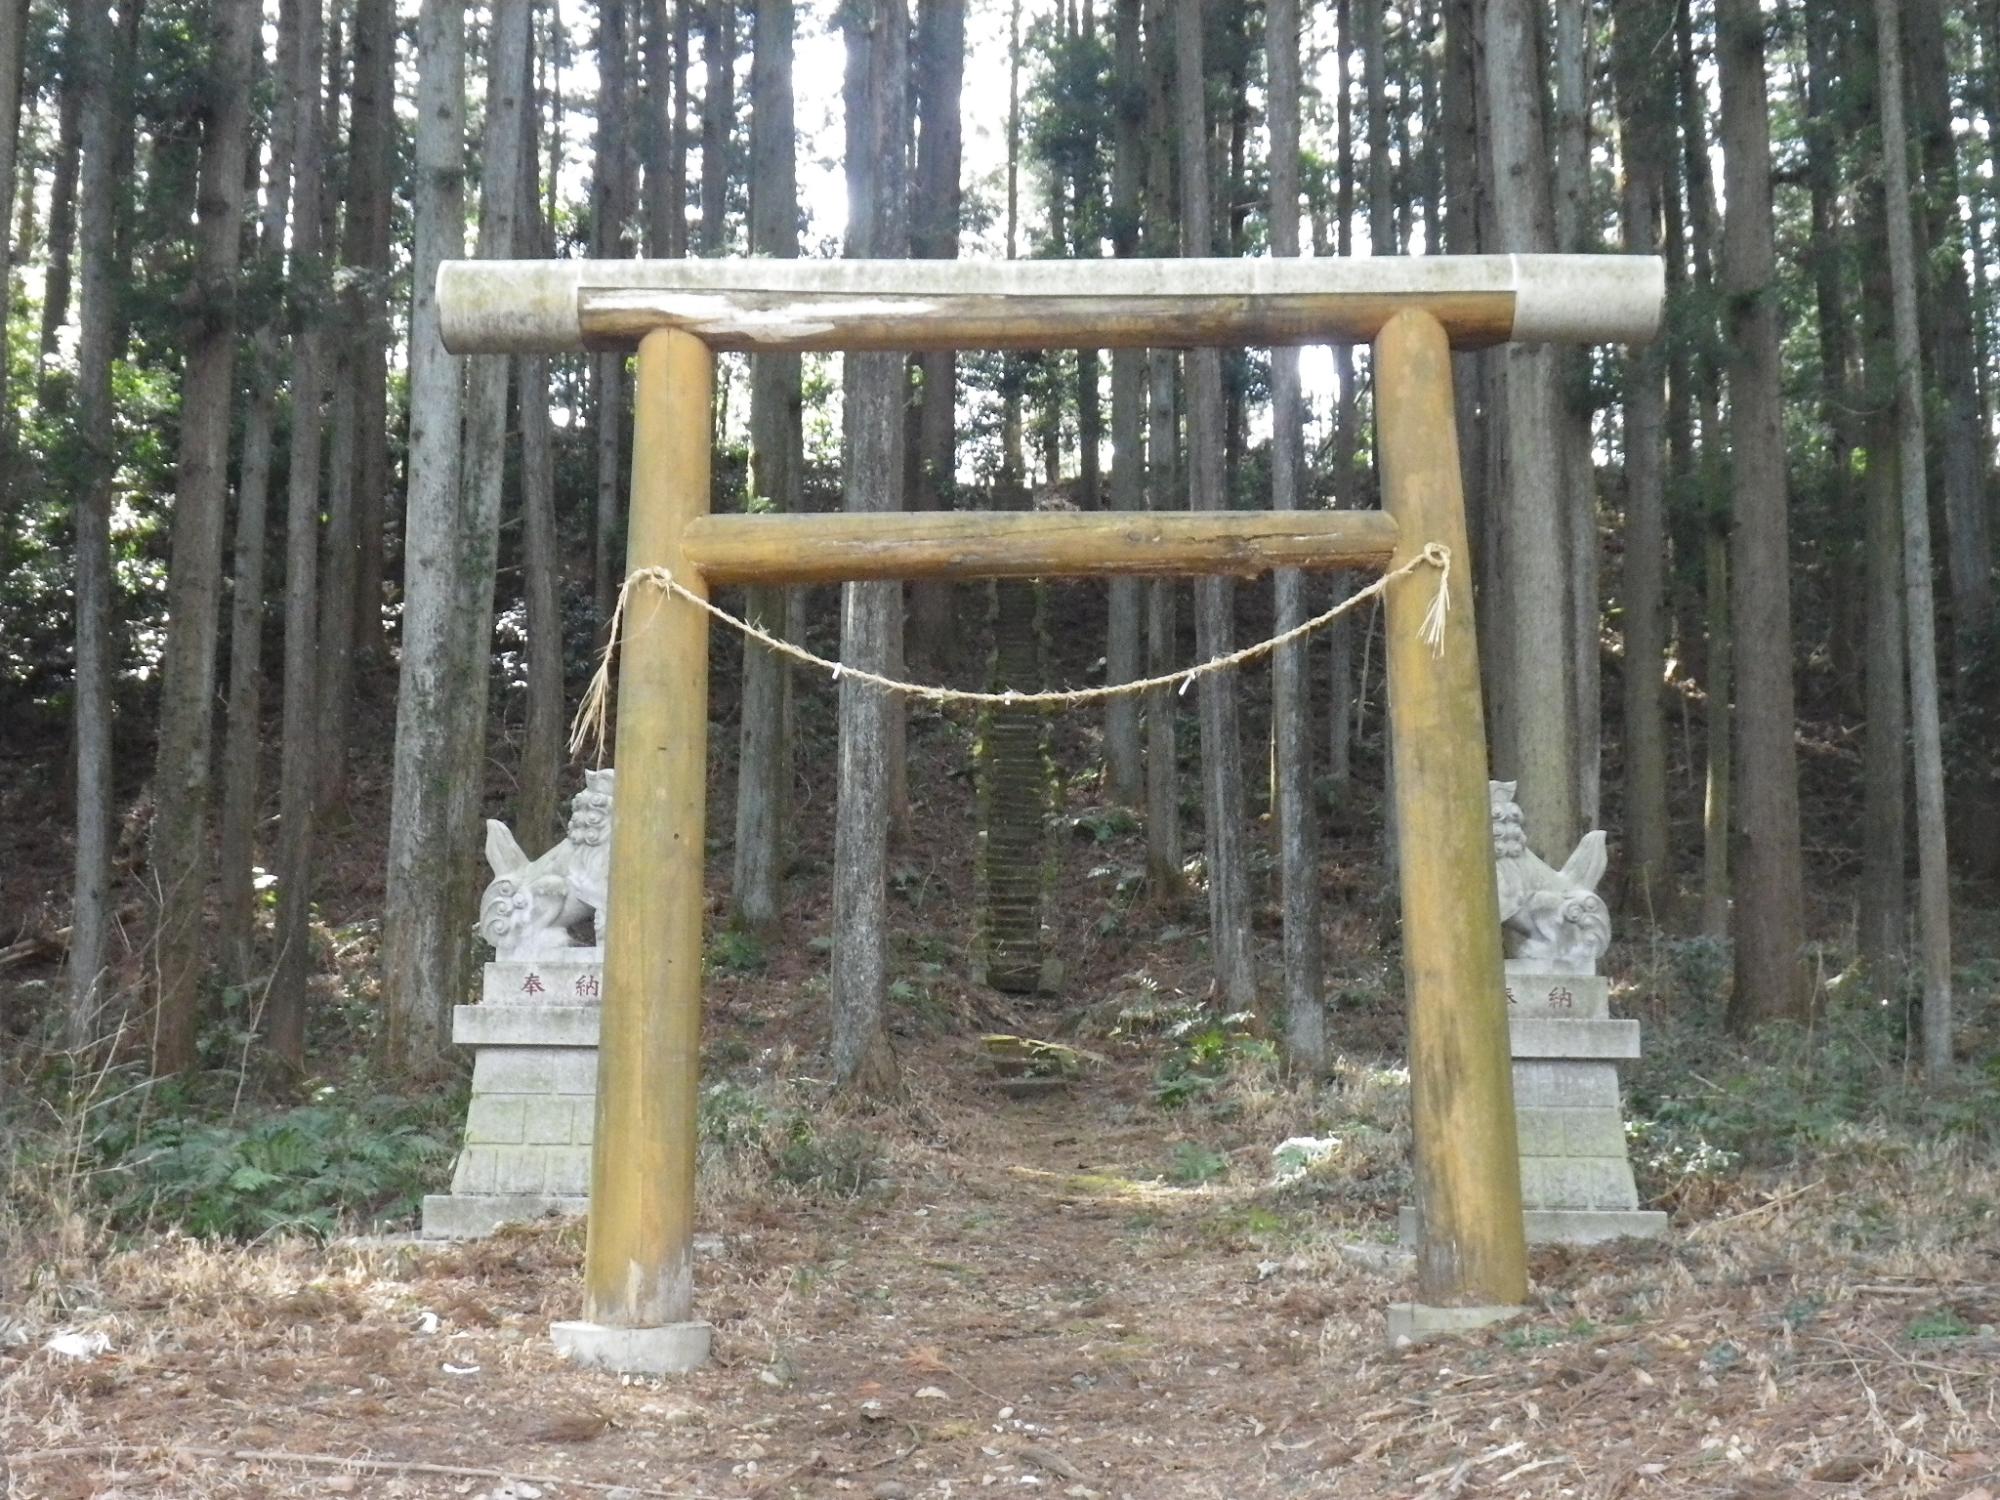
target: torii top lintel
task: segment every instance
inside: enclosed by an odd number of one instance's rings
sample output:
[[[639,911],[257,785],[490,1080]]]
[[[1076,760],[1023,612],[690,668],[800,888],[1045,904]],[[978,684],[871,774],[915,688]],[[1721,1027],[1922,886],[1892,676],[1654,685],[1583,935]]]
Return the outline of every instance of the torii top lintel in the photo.
[[[448,261],[438,269],[437,296],[443,342],[454,353],[556,352],[633,346],[655,328],[682,328],[722,351],[911,351],[956,348],[1269,346],[1368,342],[1397,311],[1418,307],[1438,319],[1456,348],[1478,348],[1512,341],[1575,344],[1646,342],[1658,331],[1664,299],[1664,263],[1646,256],[1509,254],[1338,259],[1142,259],[1051,261],[757,259]]]

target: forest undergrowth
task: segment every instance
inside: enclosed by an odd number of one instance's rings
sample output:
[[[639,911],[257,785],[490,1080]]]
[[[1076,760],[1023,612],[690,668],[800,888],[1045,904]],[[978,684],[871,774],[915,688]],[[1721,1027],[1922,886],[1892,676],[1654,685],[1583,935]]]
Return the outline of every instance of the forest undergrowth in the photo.
[[[1329,1027],[1339,1061],[1324,1082],[1288,1079],[1266,1020],[1212,1003],[1198,866],[1173,900],[1144,890],[1144,835],[1079,772],[1055,790],[1047,942],[1064,975],[1059,996],[1003,997],[974,983],[973,723],[924,712],[911,725],[913,836],[893,859],[891,1032],[903,1065],[901,1100],[869,1111],[837,1099],[823,1057],[830,831],[814,745],[831,744],[831,708],[806,690],[790,920],[774,939],[729,930],[713,888],[701,1119],[702,1311],[718,1325],[718,1364],[686,1384],[609,1383],[556,1365],[545,1324],[578,1306],[581,1226],[539,1225],[464,1247],[409,1243],[417,1200],[448,1177],[465,1095],[456,1073],[421,1091],[391,1091],[374,1067],[378,767],[358,762],[342,881],[319,904],[313,1074],[287,1079],[258,1062],[254,991],[213,995],[199,1075],[148,1085],[134,1036],[80,1060],[52,1046],[52,975],[10,975],[0,1193],[0,1428],[13,1494],[315,1494],[350,1478],[367,1493],[523,1495],[587,1481],[644,1494],[949,1494],[993,1480],[1083,1494],[1976,1494],[1998,1462],[2000,934],[1983,899],[1961,903],[1964,1069],[1942,1090],[1914,1070],[1914,994],[1880,997],[1847,956],[1839,880],[1819,887],[1820,1001],[1811,1024],[1742,1040],[1723,1030],[1727,949],[1621,912],[1612,1007],[1643,1023],[1646,1055],[1624,1077],[1641,1198],[1674,1216],[1666,1244],[1537,1254],[1530,1316],[1447,1349],[1385,1351],[1381,1310],[1412,1284],[1393,1247],[1395,1211],[1411,1194],[1395,908],[1372,794],[1324,788]],[[1031,1104],[998,1096],[977,1038],[995,1030],[1055,1042],[1056,1092]],[[1051,766],[1091,765],[1095,725],[1052,720]],[[1258,906],[1256,940],[1275,971],[1276,911]],[[1839,808],[1811,806],[1814,824],[1839,839]],[[726,756],[713,792],[726,815]]]

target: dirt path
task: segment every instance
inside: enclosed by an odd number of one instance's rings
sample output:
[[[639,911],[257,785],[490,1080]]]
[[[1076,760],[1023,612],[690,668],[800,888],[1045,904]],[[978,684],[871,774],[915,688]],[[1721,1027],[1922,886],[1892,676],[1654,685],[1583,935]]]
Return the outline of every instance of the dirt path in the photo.
[[[700,1310],[716,1324],[716,1363],[681,1381],[632,1383],[571,1370],[554,1360],[545,1330],[578,1305],[579,1226],[545,1226],[466,1246],[274,1244],[242,1250],[163,1242],[110,1259],[95,1282],[66,1290],[72,1327],[108,1335],[108,1351],[73,1363],[31,1344],[0,1353],[0,1424],[10,1495],[64,1497],[298,1495],[576,1496],[617,1491],[698,1497],[1051,1495],[1153,1497],[1976,1495],[1999,1447],[1991,1334],[1913,1346],[1907,1330],[1941,1272],[1908,1246],[1826,1260],[1783,1202],[1727,1233],[1680,1233],[1670,1246],[1539,1260],[1536,1312],[1519,1326],[1453,1345],[1392,1352],[1381,1343],[1382,1306],[1404,1288],[1343,1258],[1336,1244],[1380,1225],[1271,1187],[1267,1135],[1157,1110],[1133,1064],[1041,1103],[997,1103],[933,1062],[927,1101],[885,1128],[893,1182],[854,1201],[743,1191],[707,1215],[722,1246],[702,1261]],[[353,1471],[195,1450],[366,1457],[527,1476],[525,1484],[472,1473]],[[1193,1142],[1208,1182],[1175,1186]]]

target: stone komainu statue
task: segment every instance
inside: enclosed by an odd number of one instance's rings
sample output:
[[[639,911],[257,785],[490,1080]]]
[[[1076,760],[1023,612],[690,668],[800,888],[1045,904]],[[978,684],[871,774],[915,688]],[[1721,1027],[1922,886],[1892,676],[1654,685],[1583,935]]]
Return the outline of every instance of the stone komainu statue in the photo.
[[[1606,839],[1602,830],[1586,833],[1560,870],[1550,867],[1528,847],[1521,810],[1514,800],[1518,782],[1491,781],[1489,792],[1501,922],[1512,958],[1533,961],[1571,972],[1591,974],[1610,943],[1611,933],[1608,907],[1594,891],[1607,866]]]
[[[611,822],[615,770],[586,770],[584,789],[574,797],[566,838],[531,862],[507,827],[497,820],[487,820],[486,858],[495,875],[481,898],[478,932],[495,948],[498,960],[550,957],[574,946],[568,928],[592,915],[596,941],[601,945],[606,931]]]

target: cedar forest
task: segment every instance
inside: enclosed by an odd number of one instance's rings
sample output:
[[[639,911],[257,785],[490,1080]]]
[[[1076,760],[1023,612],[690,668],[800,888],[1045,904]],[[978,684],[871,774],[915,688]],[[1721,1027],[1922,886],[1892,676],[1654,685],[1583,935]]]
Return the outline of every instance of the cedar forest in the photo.
[[[2000,0],[495,0],[0,0],[0,758],[0,837],[0,1393],[35,1373],[5,1335],[100,1311],[133,1320],[176,1244],[234,1245],[224,1300],[302,1277],[304,1247],[401,1226],[448,1174],[467,1095],[451,1015],[479,989],[483,820],[504,819],[531,856],[559,840],[590,752],[569,735],[619,602],[632,457],[632,366],[626,354],[450,356],[438,337],[437,267],[459,257],[1111,258],[1631,252],[1665,258],[1663,332],[1642,348],[1509,347],[1453,356],[1489,756],[1552,864],[1595,827],[1610,832],[1614,1005],[1648,1027],[1626,1102],[1642,1195],[1694,1243],[1711,1219],[1861,1258],[1796,1271],[1794,1303],[1825,1290],[1919,1274],[1898,1210],[1851,1235],[1813,1200],[1925,1202],[1948,1224],[1897,1336],[1965,1341],[1966,1397],[1992,1402],[1994,1298],[1951,1289],[1992,1217],[2000,1087],[2000,634],[1993,589],[2000,406]],[[926,1149],[961,1152],[967,1181],[1101,1128],[1132,1181],[1241,1198],[1231,1233],[1292,1275],[1334,1276],[1330,1228],[1378,1230],[1410,1192],[1381,616],[1371,605],[1194,693],[1154,690],[1063,712],[944,705],[841,687],[725,629],[713,634],[702,1212],[806,1215],[820,1248],[918,1189]],[[723,356],[713,421],[716,511],[1370,509],[1379,505],[1370,352],[1360,349]],[[1137,681],[1248,645],[1329,607],[1356,579],[1282,572],[1273,579],[723,589],[718,603],[824,656],[925,683],[1024,691]],[[1936,1451],[1885,1440],[1869,1493],[1972,1493],[1994,1441],[1943,1416]],[[1418,1493],[1484,1439],[1443,1419],[1349,1454],[1367,1483]],[[1560,1306],[1669,1294],[1660,1264],[1536,1266]],[[514,1256],[406,1272],[457,1286],[575,1268],[577,1228],[534,1230]],[[746,1414],[714,1399],[686,1483],[741,1484]],[[1025,1036],[1049,1099],[987,1099],[980,1035]],[[890,1449],[863,1424],[780,1458],[858,1476]],[[0,1402],[0,1447],[59,1447],[71,1431],[25,1396]],[[1268,1186],[1241,1159],[1287,1133],[1346,1143]],[[1113,1492],[1121,1471],[1074,1413],[1075,1461],[1023,1463]],[[941,1333],[917,1384],[1010,1372]],[[1001,1461],[911,1421],[931,1479]],[[1756,1460],[1832,1494],[1835,1440]],[[721,1302],[768,1333],[749,1239]],[[411,1451],[484,1474],[441,1417]],[[1637,1418],[1620,1436],[1641,1489],[1662,1439]],[[742,1401],[780,1402],[794,1363],[773,1331],[764,1384]],[[612,1445],[657,1419],[604,1403]],[[1915,1367],[1886,1401],[1942,1402]]]

